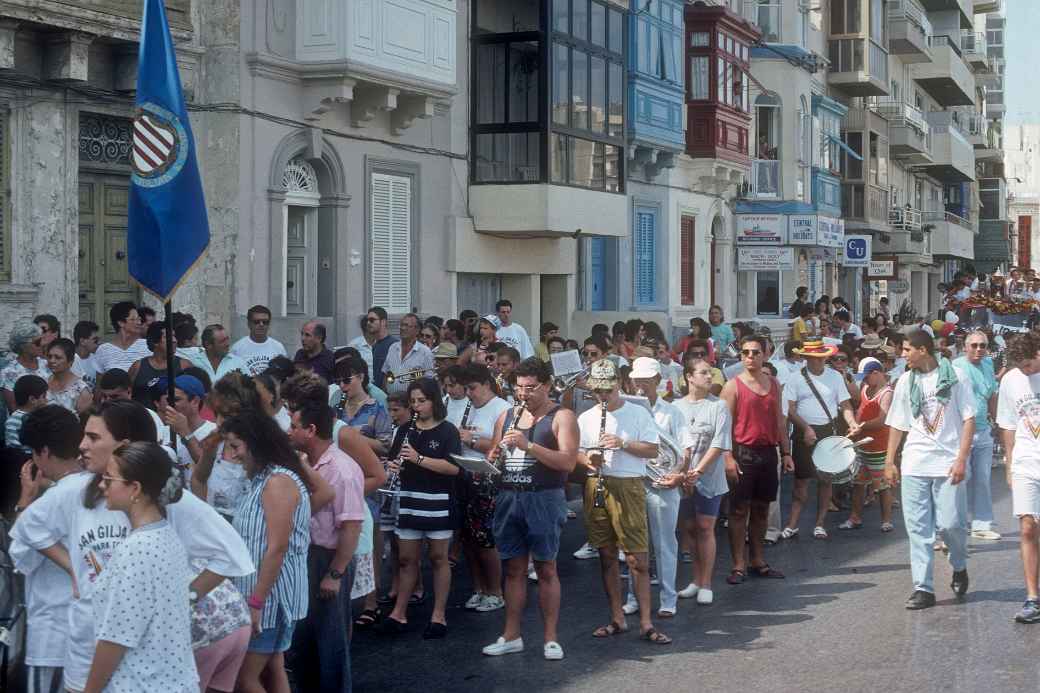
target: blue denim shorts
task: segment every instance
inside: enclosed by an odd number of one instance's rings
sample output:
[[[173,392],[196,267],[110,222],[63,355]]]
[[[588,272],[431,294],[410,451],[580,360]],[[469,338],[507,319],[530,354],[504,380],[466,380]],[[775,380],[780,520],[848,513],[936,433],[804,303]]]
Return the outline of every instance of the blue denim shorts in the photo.
[[[567,509],[564,488],[527,491],[501,490],[497,493],[493,523],[495,543],[502,561],[529,554],[534,561],[555,561],[559,550],[561,532],[567,517]]]
[[[249,642],[247,650],[251,652],[265,654],[273,654],[287,651],[291,647],[295,623],[287,621],[279,609],[276,619],[276,625],[270,628],[263,629],[259,635],[254,635]]]
[[[708,498],[702,495],[699,490],[695,489],[691,495],[682,499],[680,503],[680,509],[679,516],[680,520],[702,515],[716,517],[718,516],[722,500],[726,494],[719,495],[712,498]]]

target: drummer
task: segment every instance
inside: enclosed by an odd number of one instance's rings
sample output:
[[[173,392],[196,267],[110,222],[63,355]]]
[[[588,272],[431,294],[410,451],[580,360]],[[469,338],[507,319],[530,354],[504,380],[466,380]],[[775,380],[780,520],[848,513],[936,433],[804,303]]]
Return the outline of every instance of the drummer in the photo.
[[[875,357],[866,357],[860,360],[859,373],[863,378],[860,402],[856,415],[861,427],[860,432],[862,436],[869,436],[873,440],[858,447],[861,465],[854,483],[851,512],[848,519],[838,527],[843,530],[861,529],[862,525],[862,516],[867,486],[871,486],[880,498],[881,520],[880,531],[887,533],[894,529],[892,522],[892,491],[884,477],[884,467],[889,431],[885,419],[892,402],[893,390],[883,364]]]
[[[855,435],[860,429],[851,407],[849,394],[841,374],[825,364],[837,351],[836,347],[824,344],[823,340],[814,338],[805,341],[797,353],[805,359],[805,365],[798,374],[791,374],[784,389],[788,404],[789,421],[793,424],[792,449],[795,466],[795,478],[791,510],[787,524],[780,535],[782,539],[791,539],[799,533],[798,524],[803,507],[807,501],[809,481],[817,477],[817,513],[813,536],[818,539],[829,538],[824,525],[832,493],[831,481],[818,476],[811,456],[818,440],[830,436],[846,434],[846,424],[848,435]]]

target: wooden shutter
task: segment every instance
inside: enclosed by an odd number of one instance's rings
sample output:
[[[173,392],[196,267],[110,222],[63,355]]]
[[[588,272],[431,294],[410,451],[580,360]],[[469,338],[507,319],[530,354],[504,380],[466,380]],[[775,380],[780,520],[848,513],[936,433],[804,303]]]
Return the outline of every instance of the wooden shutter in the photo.
[[[656,300],[656,218],[653,212],[637,212],[634,233],[634,262],[635,266],[634,285],[635,302],[640,305],[655,304]]]
[[[10,155],[8,126],[9,122],[9,113],[0,111],[0,281],[11,281],[11,266],[10,262],[12,242],[12,233],[10,221]]]
[[[371,182],[370,205],[371,209],[370,232],[370,283],[373,305],[383,306],[389,313],[400,314],[411,312],[411,228],[412,182],[411,177],[374,173]]]
[[[695,301],[694,276],[695,258],[695,217],[684,215],[681,218],[680,258],[680,279],[681,305],[693,305]]]

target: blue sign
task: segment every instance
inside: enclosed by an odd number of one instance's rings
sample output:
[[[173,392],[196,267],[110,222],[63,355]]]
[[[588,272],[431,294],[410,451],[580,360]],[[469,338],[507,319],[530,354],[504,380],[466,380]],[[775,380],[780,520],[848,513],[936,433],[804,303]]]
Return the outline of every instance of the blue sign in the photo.
[[[865,235],[846,235],[845,240],[844,266],[849,267],[869,267],[871,255],[871,236]]]

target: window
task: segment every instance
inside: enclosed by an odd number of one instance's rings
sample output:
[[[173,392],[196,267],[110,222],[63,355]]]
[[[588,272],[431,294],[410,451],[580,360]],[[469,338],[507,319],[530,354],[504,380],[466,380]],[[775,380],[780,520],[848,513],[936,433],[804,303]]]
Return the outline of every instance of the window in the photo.
[[[617,277],[618,257],[618,239],[607,237],[582,238],[582,242],[587,249],[579,255],[580,261],[588,263],[587,277],[582,280],[585,288],[584,299],[579,304],[587,310],[617,310],[617,282],[612,280]]]
[[[845,164],[846,178],[853,180],[863,180],[863,161],[851,156],[845,155]],[[849,148],[862,158],[863,156],[863,132],[845,132],[844,138],[845,142]]]
[[[389,313],[398,314],[406,313],[412,310],[411,275],[411,253],[413,180],[411,176],[372,172],[370,181],[369,280],[372,304],[384,307]]]
[[[707,56],[692,56],[690,59],[690,91],[689,98],[692,100],[705,100],[709,99],[709,64],[710,58]]]
[[[861,14],[861,0],[831,0],[831,35],[847,34],[857,34],[862,31]]]
[[[693,305],[695,301],[695,257],[696,253],[695,222],[695,217],[682,214],[680,222],[680,299],[682,305]]]
[[[879,45],[887,47],[885,12],[884,0],[870,0],[870,38]]]
[[[820,108],[815,119],[818,123],[820,153],[818,165],[822,168],[840,175],[841,170],[841,152],[838,144],[841,134],[841,119],[834,113]]]
[[[804,95],[801,99],[801,107],[799,112],[798,129],[799,153],[799,161],[804,164],[808,165],[812,163],[812,149],[811,145],[812,123],[812,118],[809,112]]]
[[[656,279],[657,275],[656,266],[656,212],[649,210],[637,210],[635,214],[635,222],[633,232],[633,264],[634,268],[633,289],[633,294],[636,305],[652,305],[657,303]]]
[[[758,0],[757,17],[757,23],[763,34],[762,40],[768,43],[779,43],[781,34],[780,30],[780,26],[782,14],[782,4],[781,0]]]
[[[756,276],[756,314],[762,316],[780,316],[780,273],[776,271],[757,271]]]
[[[12,239],[10,219],[10,201],[8,191],[10,187],[10,177],[9,134],[8,129],[9,121],[8,112],[0,112],[0,281],[11,281],[11,251]]]

